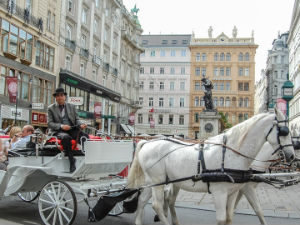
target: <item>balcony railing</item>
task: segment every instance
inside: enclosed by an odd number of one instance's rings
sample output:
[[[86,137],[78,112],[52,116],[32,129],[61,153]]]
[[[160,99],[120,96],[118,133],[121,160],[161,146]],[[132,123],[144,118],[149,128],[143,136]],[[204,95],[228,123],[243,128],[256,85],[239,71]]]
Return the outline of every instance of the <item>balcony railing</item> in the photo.
[[[89,50],[87,49],[81,48],[80,51],[80,55],[88,59],[89,57]]]
[[[103,60],[99,57],[95,55],[94,55],[92,59],[92,62],[100,66],[102,61]]]
[[[27,9],[22,8],[17,5],[16,4],[16,0],[0,0],[0,7],[4,8],[7,12],[8,14],[17,16],[18,17],[24,20],[24,22],[30,24],[39,29],[40,32],[44,31],[43,30],[43,22],[42,18],[37,18],[30,14],[30,13],[29,9],[25,8]]]
[[[76,48],[76,44],[75,41],[67,39],[65,39],[65,46],[74,52]]]
[[[108,64],[110,63],[105,63],[104,66],[105,71],[109,72],[110,65]]]

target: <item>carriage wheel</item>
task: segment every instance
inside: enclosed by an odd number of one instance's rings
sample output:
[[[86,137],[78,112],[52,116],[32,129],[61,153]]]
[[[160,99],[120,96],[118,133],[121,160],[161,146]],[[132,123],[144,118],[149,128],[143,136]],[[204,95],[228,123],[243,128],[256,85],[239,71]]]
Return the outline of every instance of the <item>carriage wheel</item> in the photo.
[[[39,195],[39,192],[21,192],[19,193],[18,194],[19,198],[20,198],[25,202],[31,202],[35,200]]]
[[[77,202],[76,197],[71,187],[67,183],[60,181],[52,181],[44,186],[40,193],[38,201],[38,207],[41,219],[45,225],[71,225],[73,222],[77,213]]]
[[[119,202],[115,205],[115,206],[109,213],[108,215],[112,216],[116,216],[120,215],[124,212],[123,209],[123,201]]]

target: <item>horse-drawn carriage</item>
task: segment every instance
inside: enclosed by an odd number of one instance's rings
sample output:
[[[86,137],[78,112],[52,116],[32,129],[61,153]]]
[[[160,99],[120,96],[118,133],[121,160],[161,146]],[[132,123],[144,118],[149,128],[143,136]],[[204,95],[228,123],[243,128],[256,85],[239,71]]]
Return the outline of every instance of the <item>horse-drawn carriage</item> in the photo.
[[[69,173],[69,161],[62,150],[59,140],[54,137],[50,137],[45,143],[39,143],[43,136],[35,133],[32,137],[31,146],[21,149],[16,149],[9,152],[9,165],[7,171],[0,171],[0,198],[8,196],[18,195],[24,201],[29,202],[37,199],[39,213],[42,220],[45,225],[51,224],[66,225],[72,224],[75,218],[77,211],[77,204],[84,201],[89,206],[90,199],[94,199],[115,189],[122,189],[126,183],[126,178],[118,175],[132,161],[134,146],[132,140],[114,140],[109,137],[90,136],[90,139],[86,140],[82,149],[78,149],[75,141],[72,146],[76,160],[76,169],[73,173]],[[110,213],[114,215],[122,212],[118,204]]]

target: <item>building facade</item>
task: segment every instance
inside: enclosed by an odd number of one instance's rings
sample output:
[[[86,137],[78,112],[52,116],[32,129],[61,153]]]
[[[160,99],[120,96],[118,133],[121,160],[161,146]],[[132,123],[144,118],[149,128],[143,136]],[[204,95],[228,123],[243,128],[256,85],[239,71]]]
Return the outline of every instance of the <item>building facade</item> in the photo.
[[[251,117],[254,113],[254,101],[255,61],[255,55],[257,46],[254,42],[254,37],[244,38],[238,38],[236,26],[232,32],[232,37],[229,37],[223,33],[214,38],[212,34],[212,27],[208,31],[208,38],[195,38],[193,33],[190,46],[191,56],[191,68],[190,91],[190,125],[189,136],[193,138],[198,138],[199,132],[199,115],[204,108],[204,103],[203,99],[204,93],[203,87],[200,80],[204,76],[210,79],[214,83],[213,96],[213,100],[214,106],[218,111],[223,113],[231,124],[234,125]]]
[[[265,110],[267,110],[267,78],[265,75],[265,70],[261,70],[261,73],[259,81],[255,84],[255,88],[254,107],[254,114],[257,114],[262,112]]]
[[[278,35],[278,38],[273,41],[272,45],[272,49],[268,51],[267,66],[266,65],[265,75],[267,78],[267,104],[272,106],[277,103],[277,99],[282,99],[282,87],[284,83],[287,79],[287,75],[289,71],[289,62],[288,64],[289,51],[287,46],[288,32]]]
[[[121,1],[117,0],[62,0],[62,8],[59,39],[60,58],[59,65],[61,69],[58,78],[59,85],[64,87],[70,97],[80,97],[84,99],[83,103],[78,106],[79,110],[79,116],[88,124],[101,129],[106,132],[115,134],[120,132],[120,122],[124,121],[128,123],[129,113],[136,111],[138,96],[138,81],[139,55],[142,50],[138,44],[142,30],[137,19],[136,11],[129,13]],[[101,105],[101,118],[94,118],[95,105]]]
[[[289,35],[287,43],[288,43],[289,55],[289,77],[290,81],[294,84],[293,93],[294,97],[290,102],[290,112],[289,114],[290,126],[296,126],[299,130],[300,118],[300,44],[299,46],[300,38],[300,0],[295,0],[293,11],[292,18],[290,26]]]
[[[52,94],[56,85],[56,75],[59,69],[58,64],[58,37],[60,13],[60,5],[58,0],[51,1],[43,0],[39,1],[27,0],[10,1],[0,0],[0,68],[1,74],[0,79],[0,127],[4,128],[13,124],[15,120],[17,125],[22,126],[29,123],[46,130],[47,122],[46,110],[48,105],[53,103],[53,99]],[[18,82],[17,103],[10,103],[8,95],[8,88],[6,84],[6,77],[18,77]]]
[[[142,108],[136,112],[135,127],[137,133],[172,135],[188,136],[189,114],[189,98],[190,76],[190,54],[189,47],[191,35],[142,35],[142,45],[145,51],[140,58],[141,63],[140,74],[140,88],[139,103]]]

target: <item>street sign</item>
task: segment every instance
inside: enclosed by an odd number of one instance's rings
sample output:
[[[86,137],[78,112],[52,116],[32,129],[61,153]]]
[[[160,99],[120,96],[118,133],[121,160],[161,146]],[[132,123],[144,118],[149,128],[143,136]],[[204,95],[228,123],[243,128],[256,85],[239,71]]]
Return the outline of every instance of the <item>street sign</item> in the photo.
[[[68,103],[72,103],[72,104],[76,105],[80,106],[78,105],[83,105],[83,97],[68,97]]]
[[[32,109],[44,109],[44,103],[32,103]]]

